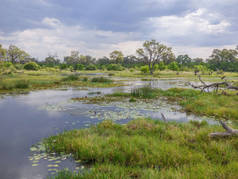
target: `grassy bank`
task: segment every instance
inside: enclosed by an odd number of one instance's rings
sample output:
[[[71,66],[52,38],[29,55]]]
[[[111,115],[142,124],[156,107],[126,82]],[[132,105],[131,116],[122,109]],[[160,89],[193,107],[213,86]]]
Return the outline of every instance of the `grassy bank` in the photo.
[[[89,98],[74,98],[74,100],[85,101],[88,103],[97,103],[104,102],[119,101],[123,98],[128,98],[129,101],[134,102],[138,100],[144,100],[148,102],[151,100],[157,100],[155,98],[166,97],[169,102],[173,102],[177,103],[182,106],[184,111],[195,114],[199,115],[203,115],[220,119],[234,120],[238,120],[238,96],[234,93],[230,92],[226,95],[211,93],[213,92],[207,93],[201,93],[200,91],[191,89],[184,89],[174,88],[167,90],[155,89],[148,87],[142,87],[144,88],[135,89],[130,92],[132,93],[116,93],[104,96],[95,97]]]
[[[76,86],[91,87],[112,87],[119,86],[123,85],[120,83],[116,83],[111,80],[107,78],[99,77],[89,77],[82,75],[66,72],[49,72],[40,71],[36,72],[24,72],[6,75],[1,75],[0,80],[0,93],[4,94],[5,93],[14,93],[27,92],[33,90],[44,89],[55,88],[65,86],[73,86],[78,87]]]
[[[167,123],[145,119],[134,120],[125,125],[116,124],[109,121],[105,121],[88,129],[76,130],[65,132],[56,136],[50,137],[44,141],[48,152],[67,153],[72,153],[75,159],[91,164],[92,168],[83,174],[75,174],[75,178],[235,178],[238,174],[238,142],[236,138],[218,139],[212,139],[208,137],[208,134],[215,131],[223,131],[222,127],[218,126],[212,126],[208,125],[204,122],[193,122],[185,124]],[[57,178],[63,178],[68,175],[73,175],[65,171],[60,173]]]

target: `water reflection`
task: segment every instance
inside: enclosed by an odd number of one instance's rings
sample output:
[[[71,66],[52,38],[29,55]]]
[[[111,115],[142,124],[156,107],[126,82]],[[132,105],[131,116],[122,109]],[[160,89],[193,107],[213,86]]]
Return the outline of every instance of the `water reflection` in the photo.
[[[89,92],[95,92],[99,91],[103,94],[111,93],[117,91],[123,91],[127,92],[136,87],[148,84],[164,89],[172,87],[184,87],[185,80],[181,79],[168,79],[153,81],[141,81],[139,78],[126,82],[127,86],[112,88],[90,88],[87,90],[79,90],[75,88],[48,90],[30,92],[29,94],[13,96],[6,96],[0,100],[0,171],[1,179],[27,178],[31,179],[38,178],[45,178],[49,173],[48,160],[40,160],[37,167],[32,166],[32,161],[28,160],[31,154],[30,147],[40,141],[44,138],[56,134],[65,130],[88,127],[97,123],[104,119],[114,119],[119,123],[124,123],[134,118],[141,116],[146,116],[159,119],[162,112],[169,120],[182,121],[186,121],[192,119],[199,119],[194,116],[189,116],[185,113],[179,111],[179,106],[168,105],[163,101],[159,101],[155,104],[130,103],[128,102],[96,105],[90,104],[85,104],[78,102],[71,102],[71,98],[87,96]],[[67,167],[73,170],[78,166],[73,160],[68,159],[61,163],[60,168]]]

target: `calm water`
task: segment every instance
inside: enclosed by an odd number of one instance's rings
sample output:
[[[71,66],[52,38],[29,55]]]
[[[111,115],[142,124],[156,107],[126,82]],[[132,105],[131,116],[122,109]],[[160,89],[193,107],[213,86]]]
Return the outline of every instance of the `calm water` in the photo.
[[[162,112],[169,120],[182,121],[187,121],[193,119],[199,119],[194,116],[188,116],[184,113],[179,111],[179,106],[173,105],[169,105],[163,101],[159,101],[152,105],[136,103],[117,102],[110,104],[92,105],[94,104],[84,104],[80,102],[73,102],[70,98],[87,96],[89,92],[94,92],[99,91],[103,93],[111,93],[115,91],[130,91],[131,87],[142,86],[151,82],[142,82],[134,79],[133,82],[126,82],[129,86],[102,89],[98,88],[83,90],[70,88],[66,89],[35,91],[25,95],[9,96],[4,96],[3,100],[0,97],[0,179],[25,179],[45,178],[50,174],[49,167],[50,161],[41,159],[38,166],[32,166],[33,162],[29,160],[29,156],[33,155],[29,148],[44,138],[58,133],[67,130],[78,128],[84,128],[97,123],[105,119],[112,119],[119,123],[125,123],[134,118],[141,116],[146,116],[154,118],[159,118]],[[184,87],[185,80],[161,80],[153,82],[153,86],[165,89],[172,87]],[[59,164],[58,170],[67,167],[73,171],[81,165],[76,163],[70,158],[68,158]]]

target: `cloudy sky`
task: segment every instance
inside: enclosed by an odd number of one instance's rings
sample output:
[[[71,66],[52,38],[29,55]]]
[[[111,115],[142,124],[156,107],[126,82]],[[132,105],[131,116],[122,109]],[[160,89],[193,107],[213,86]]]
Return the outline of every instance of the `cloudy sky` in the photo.
[[[151,0],[98,0],[94,1],[90,0],[0,0],[0,44],[7,48],[10,44],[14,44],[25,50],[35,57],[43,59],[49,54],[57,54],[62,60],[63,56],[69,55],[71,50],[78,50],[83,54],[89,54],[96,57],[107,56],[113,50],[121,50],[125,55],[135,54],[135,50],[142,45],[143,41],[153,39],[172,47],[176,55],[188,53],[191,57],[200,57],[207,58],[211,53],[213,48],[234,48],[238,43],[238,0]]]

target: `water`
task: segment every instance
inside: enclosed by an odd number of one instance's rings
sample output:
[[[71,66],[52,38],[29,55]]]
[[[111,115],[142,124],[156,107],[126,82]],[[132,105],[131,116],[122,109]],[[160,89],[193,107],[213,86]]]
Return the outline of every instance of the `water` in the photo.
[[[87,96],[89,92],[95,92],[99,91],[103,94],[111,93],[117,91],[128,91],[137,86],[142,86],[151,82],[147,81],[143,82],[136,79],[126,83],[130,86],[125,86],[113,88],[97,88],[85,90],[79,90],[75,88],[35,91],[25,95],[9,96],[4,96],[3,100],[0,97],[0,173],[1,179],[25,179],[45,178],[53,173],[55,169],[61,169],[66,167],[73,171],[82,167],[81,164],[76,163],[69,157],[64,160],[60,160],[57,167],[51,166],[55,164],[55,160],[49,162],[49,157],[42,157],[36,161],[31,159],[34,154],[37,159],[38,155],[30,150],[31,146],[39,142],[44,138],[61,132],[65,130],[84,128],[97,123],[105,119],[111,119],[119,123],[125,123],[134,118],[145,116],[153,118],[160,118],[162,113],[170,120],[185,122],[189,120],[200,119],[195,116],[188,116],[186,113],[180,112],[180,107],[176,105],[170,105],[162,100],[158,100],[152,104],[142,103],[130,103],[127,101],[96,105],[97,104],[85,104],[81,102],[73,102],[70,98]],[[155,87],[159,87],[163,89],[167,89],[171,87],[180,87],[186,82],[183,80],[177,80],[161,80],[152,82]],[[38,166],[34,166],[33,160]],[[204,120],[208,120],[206,117]]]

